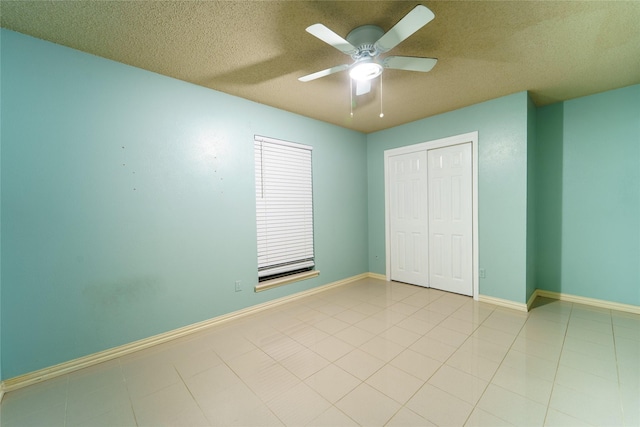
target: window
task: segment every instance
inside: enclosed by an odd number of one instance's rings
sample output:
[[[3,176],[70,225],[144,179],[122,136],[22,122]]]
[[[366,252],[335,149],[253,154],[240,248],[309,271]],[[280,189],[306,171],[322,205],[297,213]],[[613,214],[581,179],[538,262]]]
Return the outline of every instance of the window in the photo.
[[[259,282],[308,271],[314,269],[313,224],[312,169],[311,156],[313,147],[259,136],[255,136],[254,143],[256,179],[256,208],[257,226],[258,272]]]

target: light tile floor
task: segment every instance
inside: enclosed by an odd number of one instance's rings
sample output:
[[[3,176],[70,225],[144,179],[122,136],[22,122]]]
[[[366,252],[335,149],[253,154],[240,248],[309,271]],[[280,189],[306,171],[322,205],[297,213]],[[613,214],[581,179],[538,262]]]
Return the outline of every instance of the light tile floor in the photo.
[[[473,301],[467,297],[402,284],[366,279],[292,302],[168,343],[6,394],[0,409],[1,426],[306,426],[512,426],[640,426],[640,316],[540,298],[528,314]]]

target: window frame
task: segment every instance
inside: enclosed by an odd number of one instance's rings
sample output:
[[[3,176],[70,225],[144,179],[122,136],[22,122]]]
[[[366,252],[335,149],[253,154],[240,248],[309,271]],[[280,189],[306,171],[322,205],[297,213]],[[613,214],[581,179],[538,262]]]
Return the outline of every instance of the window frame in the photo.
[[[313,195],[313,146],[261,136],[254,134],[254,152],[256,204],[256,230],[258,257],[258,281],[256,292],[318,275],[315,262]]]

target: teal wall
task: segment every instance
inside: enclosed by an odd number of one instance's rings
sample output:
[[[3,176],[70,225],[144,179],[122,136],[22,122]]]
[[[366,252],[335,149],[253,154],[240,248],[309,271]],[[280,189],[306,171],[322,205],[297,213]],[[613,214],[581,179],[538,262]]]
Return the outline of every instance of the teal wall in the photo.
[[[8,31],[1,30],[2,72],[1,242],[2,378],[9,378],[300,291],[367,272],[367,227],[366,136],[358,133]],[[257,279],[253,145],[254,133],[313,145],[316,262],[321,276],[257,294],[252,291]],[[234,281],[242,280],[243,292],[234,292]]]
[[[541,289],[560,291],[562,260],[562,205],[563,191],[562,180],[564,103],[557,103],[537,109],[536,114],[536,162],[535,166],[537,179],[536,192],[537,206],[536,227],[538,232],[536,237],[537,281],[537,287]]]
[[[550,203],[543,226],[547,231],[547,240],[539,245],[539,252],[544,252],[550,239],[554,250],[558,252],[558,239],[561,256],[547,259],[540,269],[551,266],[549,274],[541,270],[538,287],[547,290],[640,306],[640,85],[624,88],[573,100],[540,109],[539,116],[540,142],[549,149],[545,154],[547,164],[552,166],[552,177],[548,177],[548,187],[556,187],[540,204]],[[556,159],[552,159],[553,153],[561,153],[561,174]],[[558,205],[558,187],[561,187],[561,204]],[[560,238],[551,236],[551,230],[560,234]]]
[[[2,334],[3,336],[2,327],[2,267],[1,256],[2,228],[0,224],[0,381],[3,379],[2,370]],[[1,167],[2,137],[1,139],[2,131],[2,123],[1,108],[0,110],[0,223],[2,225],[1,214],[2,199],[1,194],[2,185],[1,174]],[[0,53],[0,100],[2,100],[2,87],[1,83],[2,65],[2,56]],[[2,34],[0,34],[0,44],[1,42],[1,38]],[[3,392],[0,390],[0,394]]]
[[[526,302],[532,296],[536,289],[537,283],[537,246],[536,242],[538,235],[537,222],[538,208],[536,188],[538,184],[537,179],[537,172],[536,123],[537,119],[536,112],[536,108],[529,96],[527,99],[527,211],[526,224],[527,230],[526,235],[527,243],[526,247],[527,259],[526,282]]]
[[[525,92],[500,98],[369,135],[364,135],[1,29],[0,182],[2,193],[0,204],[0,378],[8,378],[365,272],[385,273],[383,150],[479,130],[479,209],[480,267],[486,270],[479,293],[524,304],[536,288],[640,306],[640,85],[536,109]],[[320,277],[257,294],[252,291],[256,278],[253,148],[254,133],[313,145],[316,259]],[[234,281],[242,280],[243,292],[234,292]]]
[[[368,135],[368,185],[369,221],[369,270],[385,275],[384,175],[384,150],[479,130],[479,267],[486,270],[486,278],[480,280],[480,294],[522,303],[526,302],[527,240],[527,182],[528,94],[522,92]]]

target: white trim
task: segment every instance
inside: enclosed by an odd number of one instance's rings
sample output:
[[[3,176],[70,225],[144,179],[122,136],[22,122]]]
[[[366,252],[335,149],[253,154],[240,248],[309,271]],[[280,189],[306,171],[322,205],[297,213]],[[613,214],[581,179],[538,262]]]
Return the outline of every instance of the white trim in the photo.
[[[303,149],[313,151],[313,147],[309,145],[288,141],[271,138],[258,135],[254,135],[254,141],[257,140],[262,142],[266,142],[278,144],[295,148]]]
[[[256,195],[257,265],[259,278],[264,279],[285,273],[291,273],[314,267],[313,196],[312,151],[310,146],[256,136],[254,140],[254,152]]]
[[[253,314],[260,311],[363,279],[368,278],[380,280],[387,280],[385,275],[368,272],[340,280],[332,283],[266,302],[167,332],[131,343],[86,356],[6,380],[0,382],[0,403],[6,392],[12,391],[42,381],[70,373],[80,369],[110,360],[181,337],[186,336],[227,321]],[[526,312],[537,296],[636,314],[640,314],[640,306],[631,305],[536,289],[526,304],[489,296],[478,295],[477,301]]]
[[[537,296],[586,305],[607,309],[637,314],[640,314],[640,306],[620,303],[609,301],[585,297],[573,295],[538,289],[536,291]]]
[[[295,282],[304,280],[318,276],[321,272],[318,270],[313,270],[277,278],[258,283],[254,288],[254,292],[260,292],[277,287]]]
[[[479,199],[478,194],[478,159],[479,155],[478,144],[478,131],[467,133],[425,142],[397,148],[384,151],[385,208],[385,236],[386,280],[391,281],[391,270],[390,221],[389,178],[388,169],[389,157],[399,155],[451,146],[466,143],[471,143],[472,149],[472,227],[473,253],[472,268],[473,296],[474,300],[479,300],[479,240],[478,203]]]
[[[387,278],[387,276],[383,274],[373,273],[369,272],[371,273],[368,273],[368,277],[374,279],[386,281],[390,281]]]
[[[548,298],[563,301],[591,306],[606,309],[636,314],[640,314],[640,306],[621,303],[568,294],[551,291],[536,289],[530,297],[525,305],[507,300],[485,296],[481,296],[481,301],[513,308],[520,309],[526,306],[526,311],[530,311],[535,300],[538,297]]]
[[[478,210],[479,202],[479,194],[478,190],[479,186],[479,156],[478,133],[477,131],[472,133],[472,193],[473,225],[473,264],[472,269],[473,273],[473,299],[478,300],[480,294],[479,289],[479,214]]]
[[[150,337],[144,339],[89,355],[53,366],[45,368],[3,381],[0,393],[12,391],[33,384],[60,376],[141,350],[201,331],[221,323],[249,315],[276,306],[318,293],[359,280],[368,278],[370,273],[364,273],[347,278],[328,284],[252,306],[230,313]]]
[[[538,289],[536,289],[532,294],[526,303],[527,311],[530,311],[533,304],[536,298],[539,296]]]
[[[527,312],[527,304],[523,303],[519,303],[509,300],[483,295],[479,295],[478,301],[480,302],[487,303],[499,306],[516,310],[524,312]]]

